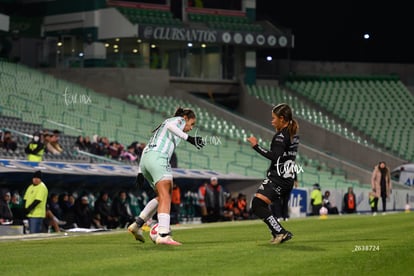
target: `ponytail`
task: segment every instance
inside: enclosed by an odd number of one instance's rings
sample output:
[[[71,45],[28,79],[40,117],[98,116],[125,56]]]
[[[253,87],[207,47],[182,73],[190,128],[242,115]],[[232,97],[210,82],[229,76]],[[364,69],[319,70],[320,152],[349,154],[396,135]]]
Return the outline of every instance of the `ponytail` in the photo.
[[[293,137],[293,135],[294,137],[297,133],[299,129],[299,126],[296,120],[294,119],[293,119],[289,122],[288,129],[291,141]]]

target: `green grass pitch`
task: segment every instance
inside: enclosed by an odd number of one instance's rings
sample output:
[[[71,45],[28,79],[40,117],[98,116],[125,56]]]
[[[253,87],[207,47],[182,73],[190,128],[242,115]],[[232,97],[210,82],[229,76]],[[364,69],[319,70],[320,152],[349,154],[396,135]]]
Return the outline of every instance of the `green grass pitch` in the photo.
[[[178,247],[153,244],[149,239],[143,244],[134,240],[131,234],[124,230],[116,230],[102,233],[84,234],[69,233],[66,237],[61,233],[51,234],[50,237],[35,239],[26,234],[24,238],[1,239],[0,261],[1,275],[277,275],[414,275],[413,261],[414,237],[414,213],[397,213],[373,216],[369,215],[354,215],[330,216],[326,219],[312,217],[293,219],[281,224],[294,234],[293,240],[275,246],[269,243],[270,235],[265,224],[261,220],[193,225],[186,224],[174,226],[174,238],[184,244]]]

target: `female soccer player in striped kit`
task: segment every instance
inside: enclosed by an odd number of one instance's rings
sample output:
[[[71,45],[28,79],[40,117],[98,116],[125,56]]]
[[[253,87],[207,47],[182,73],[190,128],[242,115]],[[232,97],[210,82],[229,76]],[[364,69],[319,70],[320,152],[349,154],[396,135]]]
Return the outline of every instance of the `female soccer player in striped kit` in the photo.
[[[257,140],[254,136],[247,138],[254,150],[272,162],[267,172],[267,176],[260,186],[257,190],[252,201],[252,210],[254,214],[265,222],[270,230],[273,237],[271,241],[272,244],[278,244],[286,241],[292,238],[292,233],[286,231],[272,214],[268,206],[278,198],[284,197],[291,192],[294,184],[294,180],[297,168],[295,164],[295,160],[299,143],[299,137],[297,136],[298,126],[297,122],[293,118],[292,111],[289,105],[283,103],[274,107],[272,111],[272,126],[277,130],[272,140],[270,151],[259,146]]]
[[[154,130],[152,136],[144,149],[140,162],[137,180],[138,186],[142,186],[144,179],[147,179],[151,186],[156,191],[157,196],[148,203],[142,211],[136,221],[128,227],[128,231],[134,235],[135,239],[144,242],[141,226],[158,211],[158,236],[155,244],[180,245],[182,244],[172,239],[170,228],[170,219],[171,197],[173,178],[170,163],[171,156],[181,139],[193,144],[197,149],[201,149],[204,145],[202,138],[190,136],[186,133],[193,129],[196,121],[195,113],[190,109],[184,109],[180,107],[176,111],[173,117],[167,119]]]

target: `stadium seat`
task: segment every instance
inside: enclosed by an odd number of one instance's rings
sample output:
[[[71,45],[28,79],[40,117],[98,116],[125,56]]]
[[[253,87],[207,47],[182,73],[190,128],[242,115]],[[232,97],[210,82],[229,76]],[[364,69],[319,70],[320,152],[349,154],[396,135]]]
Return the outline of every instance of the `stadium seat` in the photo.
[[[413,115],[410,110],[414,103],[414,97],[408,90],[400,80],[393,76],[386,76],[384,77],[337,77],[311,78],[293,78],[286,82],[286,86],[309,99],[316,104],[324,108],[340,119],[350,124],[357,130],[364,134],[388,151],[392,153],[397,152],[400,157],[409,160],[413,153],[409,147],[402,148],[404,144],[395,141],[403,139],[400,133],[401,126],[405,126],[412,125]],[[390,136],[381,135],[385,128],[387,133],[397,133],[396,135]],[[360,137],[355,137],[357,141],[366,142]]]

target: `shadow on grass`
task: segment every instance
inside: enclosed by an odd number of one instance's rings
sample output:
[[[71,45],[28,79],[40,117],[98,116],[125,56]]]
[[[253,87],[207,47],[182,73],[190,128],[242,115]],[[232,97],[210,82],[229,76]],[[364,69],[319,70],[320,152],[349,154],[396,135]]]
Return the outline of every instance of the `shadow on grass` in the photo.
[[[311,252],[320,251],[326,251],[326,249],[322,247],[311,246],[300,244],[288,243],[290,244],[285,243],[283,244],[275,244],[277,245],[269,244],[260,244],[259,246],[270,248],[283,248],[283,250],[302,251],[307,251]]]
[[[353,237],[355,238],[347,239],[340,239],[324,240],[320,242],[327,243],[332,243],[349,242],[360,242],[373,241],[378,242],[378,238],[360,238],[360,239]],[[387,239],[381,238],[381,241],[388,240],[390,239]],[[314,242],[313,240],[312,242]]]
[[[145,251],[145,252],[154,250],[158,251],[162,250],[163,251],[173,251],[184,247],[184,245],[179,246],[165,245],[158,245],[154,243],[151,241],[146,241],[145,243],[137,242],[135,244],[133,243],[132,242],[131,247],[137,250],[141,251]]]

